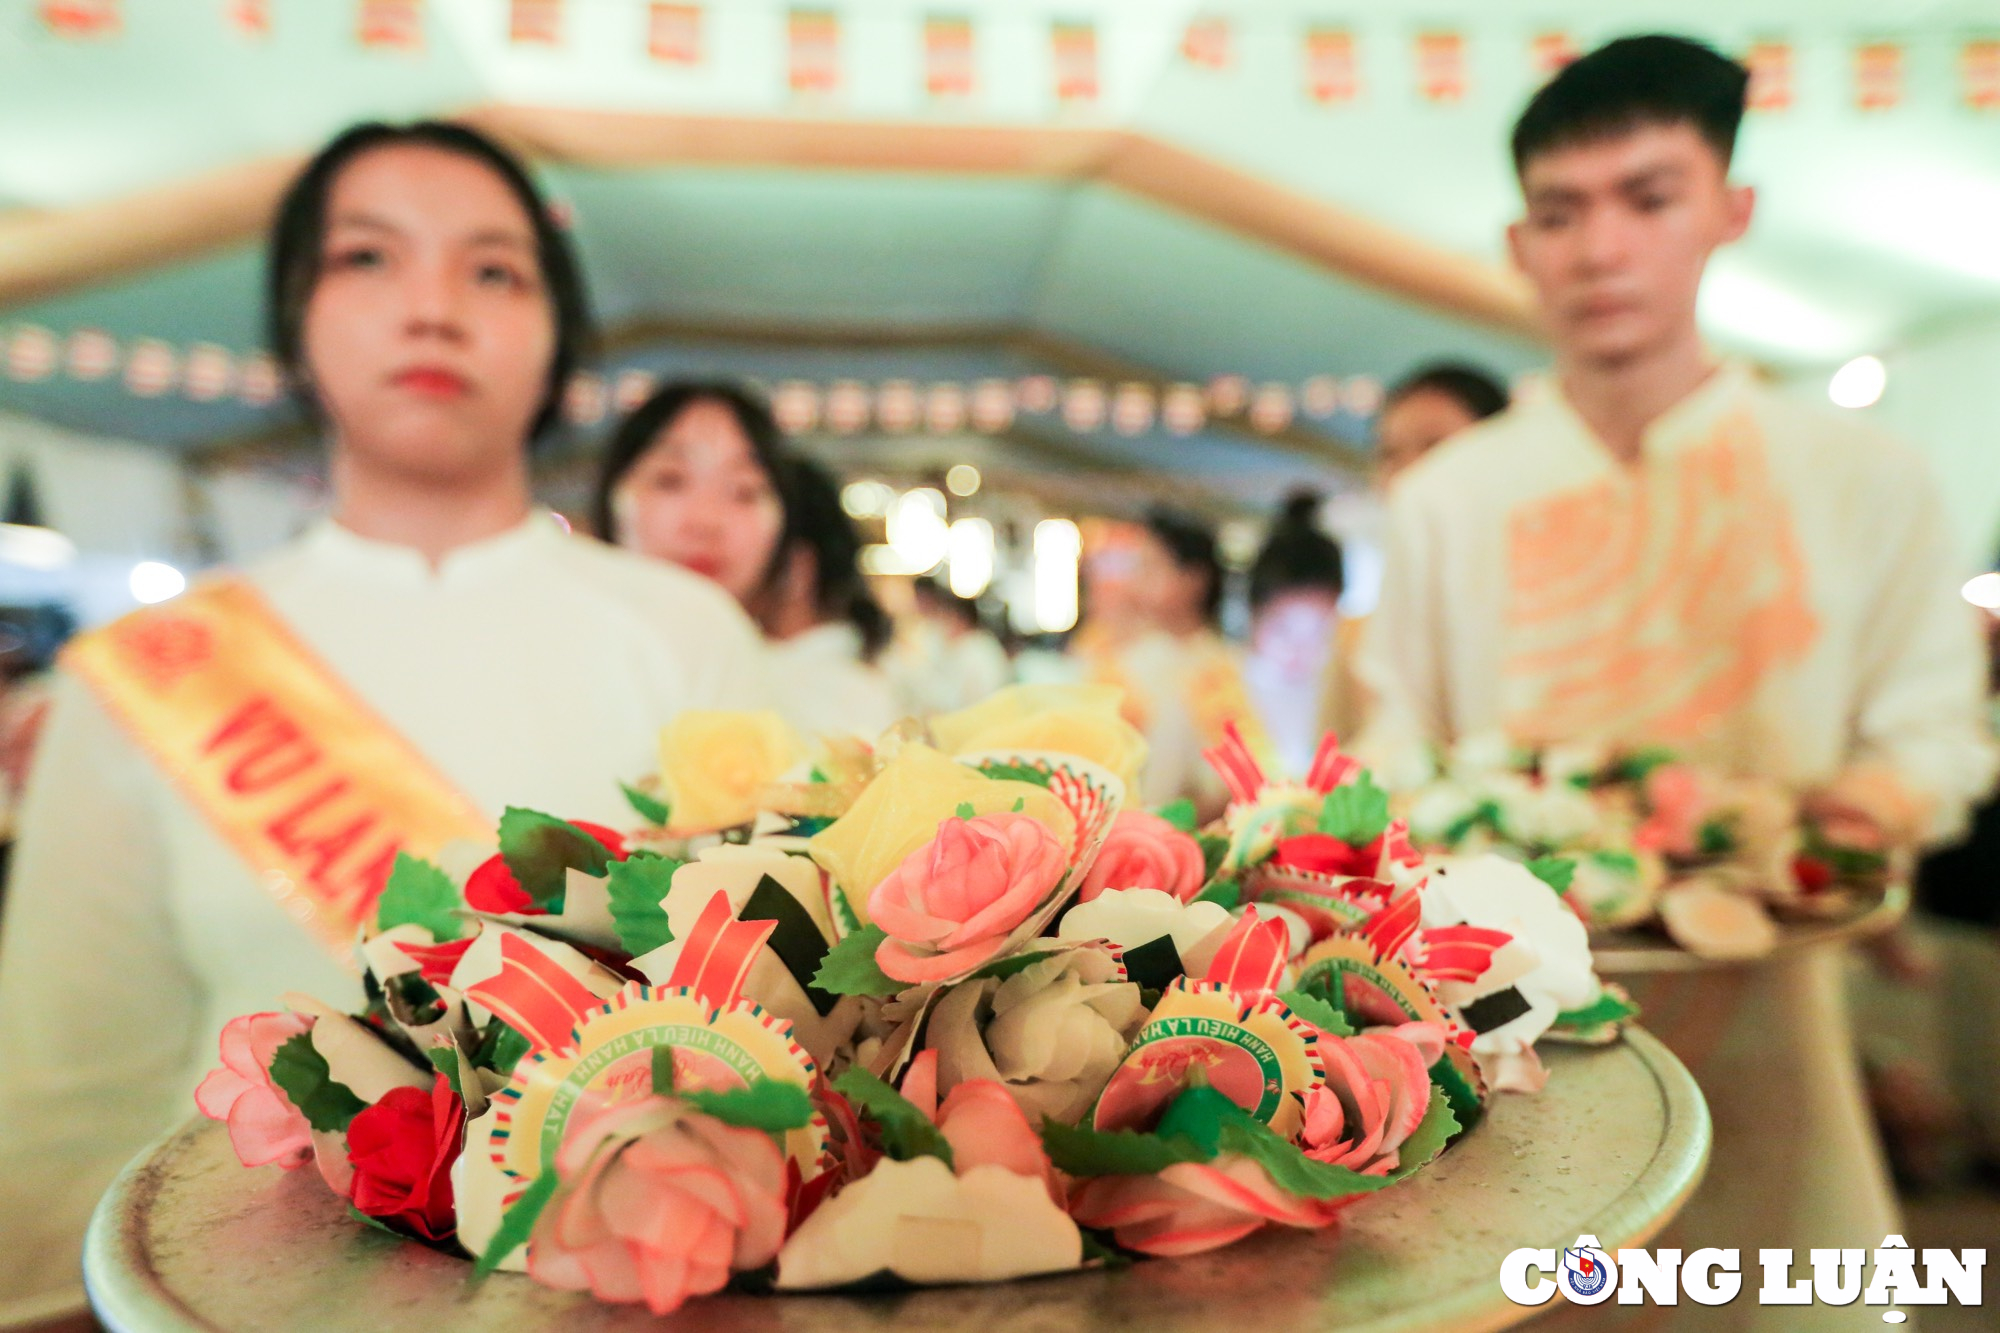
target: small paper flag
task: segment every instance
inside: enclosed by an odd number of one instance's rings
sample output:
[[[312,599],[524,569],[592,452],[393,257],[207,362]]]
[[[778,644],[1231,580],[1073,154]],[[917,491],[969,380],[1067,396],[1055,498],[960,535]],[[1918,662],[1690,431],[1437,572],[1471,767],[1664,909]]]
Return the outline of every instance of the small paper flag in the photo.
[[[562,0],[510,0],[509,19],[509,39],[514,45],[560,46],[561,42],[563,11]]]
[[[425,43],[420,0],[359,0],[357,35],[361,46],[368,49],[420,51]]]
[[[1543,31],[1535,34],[1530,40],[1530,61],[1532,70],[1539,81],[1546,82],[1577,58],[1579,53],[1573,40],[1566,31]]]
[[[1754,40],[1745,53],[1744,63],[1750,73],[1746,102],[1749,109],[1766,113],[1789,110],[1794,102],[1794,52],[1790,42],[1772,38]]]
[[[1057,20],[1051,26],[1051,48],[1055,96],[1058,103],[1069,105],[1095,103],[1100,96],[1097,34],[1093,23]]]
[[[1903,98],[1904,76],[1904,46],[1899,42],[1883,40],[1861,42],[1854,51],[1854,97],[1856,108],[1865,111],[1889,110],[1899,106]]]
[[[882,430],[892,433],[903,433],[914,429],[918,423],[920,414],[920,399],[916,386],[910,380],[898,379],[883,382],[877,391],[875,405],[876,422]]]
[[[211,402],[222,398],[231,391],[235,377],[234,358],[227,348],[212,343],[197,343],[187,352],[182,379],[182,388],[186,397],[196,402]]]
[[[259,38],[270,37],[272,30],[272,18],[269,0],[224,0],[225,16],[230,26],[244,36]]]
[[[1181,50],[1184,59],[1190,64],[1217,71],[1226,70],[1231,62],[1231,27],[1228,19],[1218,16],[1200,16],[1190,21],[1183,38]]]
[[[1468,90],[1465,34],[1455,30],[1424,30],[1417,34],[1415,44],[1417,85],[1420,96],[1433,103],[1457,103],[1464,99]]]
[[[102,330],[87,328],[74,332],[68,340],[65,358],[66,371],[70,378],[84,382],[93,382],[105,378],[115,367],[118,355],[118,345],[110,335]]]
[[[39,7],[42,23],[51,33],[70,38],[95,38],[115,36],[122,31],[122,11],[120,0],[42,0]]]
[[[178,357],[172,345],[157,339],[142,339],[133,346],[126,363],[125,384],[130,392],[139,397],[157,397],[172,388],[179,371]]]
[[[1980,37],[1966,40],[1960,50],[1959,63],[1962,102],[1967,108],[1982,111],[2000,110],[2000,37]]]
[[[653,3],[649,6],[648,51],[652,59],[668,64],[695,66],[703,62],[702,10],[698,5],[674,3]]]
[[[1341,28],[1316,27],[1306,30],[1305,39],[1306,89],[1310,99],[1323,105],[1351,103],[1358,98],[1360,89],[1359,71],[1354,35],[1349,31]]]
[[[58,345],[54,334],[40,326],[26,325],[17,328],[8,340],[6,351],[6,367],[9,378],[23,382],[43,380],[55,372],[58,360]]]
[[[1138,381],[1119,384],[1111,398],[1110,417],[1113,429],[1119,434],[1127,436],[1142,435],[1151,428],[1155,417],[1155,396],[1151,387]]]
[[[795,95],[830,96],[839,93],[841,81],[840,43],[840,19],[834,11],[820,9],[792,9],[788,17],[788,86]]]
[[[1005,431],[1012,425],[1015,411],[1015,398],[1013,386],[1006,380],[994,378],[979,381],[974,387],[970,399],[970,416],[974,429],[982,433],[993,434]]]
[[[1064,386],[1061,403],[1061,414],[1064,424],[1074,431],[1081,433],[1093,432],[1101,428],[1105,421],[1108,404],[1106,391],[1102,383],[1093,379],[1077,379]]]
[[[923,52],[925,87],[929,97],[936,99],[969,98],[976,90],[976,67],[973,24],[970,18],[956,15],[930,15],[923,22]]]

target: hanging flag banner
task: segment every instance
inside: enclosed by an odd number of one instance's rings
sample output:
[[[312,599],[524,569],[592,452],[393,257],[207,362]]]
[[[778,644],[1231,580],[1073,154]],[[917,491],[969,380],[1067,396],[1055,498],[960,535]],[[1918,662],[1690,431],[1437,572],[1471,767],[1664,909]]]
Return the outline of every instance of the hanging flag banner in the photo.
[[[1151,429],[1155,414],[1155,397],[1153,389],[1144,383],[1127,382],[1118,385],[1112,396],[1110,406],[1110,419],[1113,429],[1122,436],[1140,436]]]
[[[1751,42],[1743,58],[1749,75],[1746,103],[1749,110],[1768,112],[1789,110],[1794,102],[1794,50],[1788,41],[1772,38],[1762,38]]]
[[[357,34],[360,45],[367,49],[418,51],[424,46],[421,0],[359,0]]]
[[[125,383],[129,392],[140,397],[158,397],[172,388],[179,373],[179,358],[174,348],[164,341],[156,339],[142,339],[133,345],[126,362]]]
[[[1295,400],[1291,387],[1278,383],[1268,383],[1259,386],[1249,405],[1248,417],[1254,429],[1267,434],[1277,433],[1290,425],[1295,415]]]
[[[832,10],[793,8],[788,15],[788,86],[793,94],[812,97],[827,97],[839,94],[841,81],[840,42],[840,19]]]
[[[1969,109],[1981,111],[2000,111],[2000,36],[1983,36],[1966,40],[1958,53],[1962,103]]]
[[[1058,103],[1065,105],[1084,105],[1096,103],[1100,96],[1097,35],[1095,25],[1089,22],[1056,20],[1051,24],[1051,50],[1055,96]]]
[[[53,375],[58,363],[58,343],[53,333],[39,326],[25,325],[16,329],[6,345],[6,365],[9,378],[22,382],[38,381]]]
[[[1317,419],[1331,418],[1338,412],[1340,404],[1340,390],[1338,380],[1331,375],[1321,374],[1309,378],[1300,386],[1299,406],[1308,415]]]
[[[968,410],[967,398],[962,386],[949,382],[932,385],[924,395],[923,413],[926,430],[934,434],[953,434],[962,430],[966,422]]]
[[[270,37],[272,30],[272,19],[269,0],[225,0],[224,7],[226,19],[230,26],[242,35],[258,39]]]
[[[1360,90],[1359,68],[1354,34],[1345,28],[1311,27],[1305,33],[1305,67],[1307,95],[1312,101],[1325,105],[1353,103],[1358,98]]]
[[[1425,30],[1418,33],[1415,40],[1416,75],[1419,95],[1426,101],[1442,104],[1458,103],[1464,99],[1468,90],[1465,34],[1454,30]]]
[[[1873,40],[1860,43],[1854,51],[1854,101],[1857,109],[1865,111],[1890,110],[1901,104],[1904,84],[1904,49],[1901,43],[1887,40]]]
[[[702,11],[699,5],[675,3],[652,3],[649,7],[648,50],[651,58],[662,63],[686,66],[698,66],[703,62]]]
[[[120,0],[41,0],[39,9],[41,21],[46,29],[60,36],[72,38],[96,38],[116,36],[122,31],[122,13]]]
[[[905,433],[915,428],[919,421],[921,409],[920,397],[914,383],[904,378],[882,382],[877,392],[875,403],[875,417],[877,425],[883,430],[892,433]]]
[[[203,342],[190,348],[186,357],[182,379],[182,388],[186,397],[196,402],[213,402],[229,394],[235,378],[234,360],[229,350],[219,345]]]
[[[510,0],[509,21],[509,41],[517,45],[540,45],[553,47],[561,44],[563,0]]]
[[[116,365],[118,354],[117,342],[101,329],[87,328],[72,333],[68,340],[64,359],[66,371],[70,378],[83,382],[93,382],[105,379]]]
[[[968,98],[976,91],[976,67],[973,24],[971,18],[961,15],[934,15],[925,16],[923,27],[923,62],[926,94],[933,99],[948,100]]]
[[[1231,62],[1231,30],[1229,20],[1219,16],[1200,16],[1190,21],[1184,35],[1181,50],[1182,56],[1188,63],[1207,69],[1219,71],[1226,70]]]
[[[1535,33],[1530,41],[1530,60],[1531,68],[1538,82],[1546,82],[1575,60],[1580,54],[1573,40],[1567,32],[1551,30]]]
[[[248,407],[267,407],[278,399],[283,389],[283,381],[274,359],[266,353],[258,352],[247,357],[240,363],[237,379],[237,398]]]

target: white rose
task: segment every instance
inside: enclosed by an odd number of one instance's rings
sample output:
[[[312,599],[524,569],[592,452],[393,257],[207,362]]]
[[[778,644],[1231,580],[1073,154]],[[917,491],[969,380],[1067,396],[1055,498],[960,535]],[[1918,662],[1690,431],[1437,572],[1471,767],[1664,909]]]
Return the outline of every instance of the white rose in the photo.
[[[1003,1081],[1034,1125],[1045,1117],[1074,1124],[1090,1106],[1123,1057],[1146,1015],[1137,984],[1118,980],[1118,963],[1102,949],[1085,946],[1058,950],[1004,979],[988,978],[960,983],[937,1002],[926,1031],[925,1046],[937,1050],[940,1096],[961,1082],[982,1078]]]
[[[1155,889],[1106,890],[1093,900],[1070,908],[1061,919],[1056,937],[1070,941],[1105,940],[1124,949],[1136,948],[1164,937],[1171,938],[1183,963],[1200,943],[1218,929],[1226,932],[1234,922],[1229,912],[1217,903],[1200,901],[1184,903],[1168,893]]]

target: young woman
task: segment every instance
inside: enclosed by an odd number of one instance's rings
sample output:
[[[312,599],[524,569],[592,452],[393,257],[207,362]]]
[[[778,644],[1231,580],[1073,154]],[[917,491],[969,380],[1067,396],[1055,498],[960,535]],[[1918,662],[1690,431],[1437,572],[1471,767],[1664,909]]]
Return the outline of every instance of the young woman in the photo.
[[[1330,730],[1345,738],[1358,730],[1359,694],[1352,678],[1352,645],[1338,607],[1345,586],[1341,546],[1318,528],[1318,514],[1322,498],[1316,491],[1300,491],[1287,498],[1250,570],[1251,642],[1244,668],[1245,681],[1260,718],[1287,773],[1302,774],[1308,768],[1321,735]]]
[[[69,653],[22,809],[0,964],[0,1322],[81,1304],[76,1251],[92,1206],[112,1173],[151,1137],[185,1115],[228,1017],[272,1007],[289,990],[361,999],[345,960],[393,855],[480,833],[510,803],[613,824],[626,818],[616,784],[650,770],[655,731],[682,709],[762,705],[762,657],[752,625],[708,582],[571,537],[529,500],[529,441],[549,426],[589,328],[577,265],[528,176],[502,149],[462,127],[359,126],[333,141],[289,188],[269,239],[270,345],[331,444],[331,515],[275,556],[78,640]]]

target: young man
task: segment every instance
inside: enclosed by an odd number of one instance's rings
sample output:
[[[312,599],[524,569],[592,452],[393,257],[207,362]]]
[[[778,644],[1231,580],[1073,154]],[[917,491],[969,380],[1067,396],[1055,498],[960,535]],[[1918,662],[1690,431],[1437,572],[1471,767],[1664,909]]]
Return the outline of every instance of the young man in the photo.
[[[1395,384],[1387,393],[1375,424],[1378,483],[1384,486],[1443,441],[1474,424],[1502,412],[1508,405],[1508,390],[1489,373],[1465,363],[1441,362],[1422,367]]]
[[[1554,372],[1502,414],[1445,442],[1399,477],[1391,497],[1386,577],[1363,672],[1381,701],[1371,748],[1502,731],[1523,742],[1647,741],[1790,783],[1823,810],[1875,821],[1891,839],[1947,835],[1993,776],[1973,621],[1955,595],[1961,576],[1923,460],[1858,422],[1796,404],[1707,352],[1696,329],[1696,295],[1709,254],[1748,229],[1754,194],[1728,177],[1747,79],[1742,69],[1701,44],[1657,35],[1616,41],[1570,65],[1535,97],[1517,123],[1512,148],[1526,209],[1508,233],[1514,258],[1535,288],[1556,349]],[[1830,958],[1758,971],[1738,1009],[1764,1018],[1697,1068],[1716,1110],[1716,1161],[1687,1226],[1695,1245],[1864,1246],[1880,1242],[1892,1210],[1861,1112]]]

